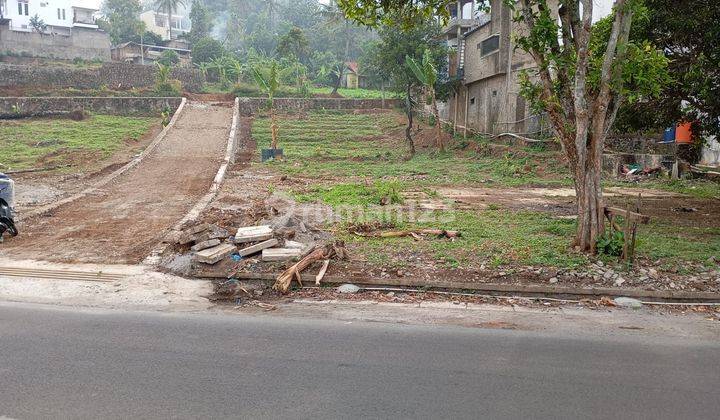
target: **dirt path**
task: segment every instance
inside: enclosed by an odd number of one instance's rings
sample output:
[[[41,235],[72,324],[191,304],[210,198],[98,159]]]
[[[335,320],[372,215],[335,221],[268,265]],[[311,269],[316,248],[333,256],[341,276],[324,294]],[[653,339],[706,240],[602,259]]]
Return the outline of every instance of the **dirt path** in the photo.
[[[208,189],[223,158],[232,119],[232,104],[211,104],[191,102],[156,150],[137,166],[94,194],[63,206],[43,216],[24,221],[19,237],[7,240],[0,247],[0,256],[19,257],[52,261],[108,263],[139,263],[168,229],[183,216]]]

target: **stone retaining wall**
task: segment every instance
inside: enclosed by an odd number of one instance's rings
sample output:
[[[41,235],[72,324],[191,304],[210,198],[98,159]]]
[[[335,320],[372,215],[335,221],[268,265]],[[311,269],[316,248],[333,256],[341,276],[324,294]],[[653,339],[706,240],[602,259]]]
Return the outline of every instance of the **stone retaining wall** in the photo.
[[[28,117],[33,116],[41,116],[62,115],[78,109],[82,109],[92,112],[114,115],[157,115],[167,107],[173,111],[180,105],[182,98],[178,97],[0,97],[0,119]]]
[[[276,110],[281,112],[313,109],[318,110],[322,109],[333,110],[337,110],[388,109],[398,107],[401,103],[396,99],[385,99],[383,108],[383,101],[380,99],[360,99],[338,98],[276,98],[274,101],[274,106]],[[263,98],[239,98],[239,107],[241,115],[250,115],[267,106],[267,99]]]
[[[97,67],[83,67],[39,65],[23,65],[4,63],[0,63],[0,87],[12,87],[17,88],[30,87],[34,88],[43,87],[72,87],[78,89],[97,89],[103,87],[122,90],[124,89],[152,87],[155,82],[156,66],[111,62]],[[197,92],[201,90],[204,82],[204,78],[199,70],[193,68],[179,67],[172,67],[172,78],[180,80],[184,90],[191,92]]]

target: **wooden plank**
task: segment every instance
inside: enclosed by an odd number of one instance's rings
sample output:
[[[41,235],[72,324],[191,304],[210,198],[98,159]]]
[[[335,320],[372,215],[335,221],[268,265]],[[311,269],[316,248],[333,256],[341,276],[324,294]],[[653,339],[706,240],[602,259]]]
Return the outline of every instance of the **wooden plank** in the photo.
[[[269,248],[262,251],[262,261],[286,261],[298,257],[302,254],[302,250],[295,248]]]
[[[275,247],[279,243],[277,239],[273,238],[268,240],[267,240],[245,248],[239,250],[238,253],[242,257],[254,254],[263,250],[267,248]]]
[[[225,243],[217,246],[199,251],[194,255],[194,259],[198,262],[209,264],[214,264],[224,258],[236,252],[237,248],[231,244]]]
[[[262,225],[260,226],[242,227],[238,229],[235,235],[234,240],[235,243],[242,243],[264,241],[273,238],[273,232],[272,228],[268,225]]]
[[[618,216],[622,216],[622,217],[636,220],[641,223],[645,224],[649,223],[650,216],[645,215],[627,210],[622,209],[614,207],[606,207],[604,213]]]

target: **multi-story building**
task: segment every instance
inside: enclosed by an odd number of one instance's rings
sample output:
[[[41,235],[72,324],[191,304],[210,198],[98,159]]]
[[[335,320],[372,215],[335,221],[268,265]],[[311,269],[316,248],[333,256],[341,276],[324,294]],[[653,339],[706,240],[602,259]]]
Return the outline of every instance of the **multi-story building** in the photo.
[[[0,51],[8,51],[19,54],[40,57],[98,59],[106,60],[110,58],[110,48],[109,37],[96,26],[94,15],[98,10],[80,6],[77,0],[0,0]],[[40,32],[29,23],[34,15],[46,25],[44,31]]]
[[[148,10],[140,14],[140,18],[145,24],[147,30],[161,36],[164,41],[177,38],[178,36],[190,32],[190,22],[188,18],[180,14],[172,14],[170,21],[170,28],[168,31],[168,14],[159,12],[154,10]]]
[[[457,75],[461,82],[459,89],[445,104],[443,118],[450,121],[455,127],[482,133],[498,134],[504,132],[532,135],[537,134],[544,130],[542,116],[530,113],[528,105],[519,93],[519,74],[524,70],[532,71],[536,64],[529,55],[515,48],[512,42],[513,35],[522,30],[521,23],[513,22],[512,11],[500,0],[490,0],[490,12],[474,14],[472,21],[464,24],[468,29],[460,27],[453,28],[453,19],[447,26],[448,31],[453,29],[461,35],[456,40],[460,57],[457,60]]]

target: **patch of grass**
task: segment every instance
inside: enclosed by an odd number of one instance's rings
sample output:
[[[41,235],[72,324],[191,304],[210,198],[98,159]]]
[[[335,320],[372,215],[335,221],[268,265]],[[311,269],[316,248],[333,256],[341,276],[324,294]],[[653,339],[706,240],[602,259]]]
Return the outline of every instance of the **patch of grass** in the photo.
[[[383,200],[385,200],[384,204],[397,204],[402,202],[401,192],[403,187],[400,183],[392,181],[377,181],[371,185],[363,184],[337,184],[330,187],[316,187],[307,192],[294,194],[294,198],[300,202],[317,201],[321,201],[332,206],[363,206],[380,205]]]
[[[664,221],[654,221],[648,226],[639,227],[636,249],[637,254],[653,260],[660,260],[661,264],[677,265],[685,261],[691,261],[706,264],[711,257],[720,255],[720,227],[691,227],[685,226],[681,229],[674,225]]]
[[[60,119],[28,119],[0,121],[0,164],[3,168],[22,169],[36,167],[41,159],[51,156],[54,164],[61,164],[70,161],[77,152],[96,152],[102,159],[124,146],[126,140],[135,141],[148,131],[150,127],[157,119],[152,117],[128,117],[104,115],[92,115],[87,119],[80,121]]]
[[[440,227],[451,230],[459,230],[463,236],[454,241],[443,239],[430,239],[422,241],[415,241],[411,238],[362,238],[348,233],[344,239],[358,247],[361,253],[368,255],[378,252],[395,253],[399,250],[409,250],[427,255],[447,266],[465,268],[483,262],[488,265],[501,266],[514,263],[563,267],[574,267],[588,262],[585,256],[571,252],[570,245],[575,227],[575,221],[555,218],[543,213],[523,211],[519,212],[496,210],[478,212],[460,211],[452,213],[448,212],[435,212],[436,221],[426,221],[414,223],[397,223],[397,229],[416,228],[436,228]]]
[[[368,99],[381,99],[383,95],[383,92],[379,90],[365,89],[349,89],[341,88],[337,92],[342,96],[347,98]],[[310,92],[315,95],[319,94],[324,95],[329,95],[332,91],[332,87],[311,87]],[[396,93],[385,91],[384,95],[386,99],[398,97]]]
[[[689,195],[693,197],[704,199],[711,198],[716,198],[720,199],[720,183],[712,181],[699,179],[693,180],[684,180],[658,180],[648,183],[639,184],[642,187],[655,188],[668,191]]]
[[[432,149],[426,152],[420,152],[411,160],[405,160],[407,152],[402,133],[392,136],[383,134],[401,126],[397,120],[388,114],[351,114],[335,111],[311,112],[304,119],[284,119],[279,122],[280,147],[284,148],[285,162],[272,164],[285,174],[301,176],[310,173],[322,177],[369,177],[377,179],[395,178],[410,179],[420,187],[458,183],[481,183],[504,186],[540,185],[547,186],[560,185],[564,186],[571,185],[571,178],[560,162],[557,154],[550,152],[535,152],[507,153],[500,157],[490,154],[482,156],[469,153],[455,152],[437,153]],[[253,124],[252,133],[260,149],[270,145],[269,119],[259,118]]]

